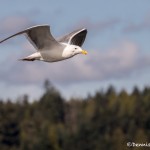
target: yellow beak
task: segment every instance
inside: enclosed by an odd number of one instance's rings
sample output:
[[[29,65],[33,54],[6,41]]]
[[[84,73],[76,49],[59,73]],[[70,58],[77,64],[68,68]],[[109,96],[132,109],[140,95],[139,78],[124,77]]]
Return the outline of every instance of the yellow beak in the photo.
[[[82,50],[81,53],[85,55],[88,53],[86,50]]]

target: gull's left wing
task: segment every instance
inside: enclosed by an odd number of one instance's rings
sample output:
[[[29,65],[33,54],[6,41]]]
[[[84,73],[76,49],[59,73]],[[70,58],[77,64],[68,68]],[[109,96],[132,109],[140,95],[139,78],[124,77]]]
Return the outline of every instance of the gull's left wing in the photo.
[[[17,33],[1,41],[0,42],[1,43],[13,37],[21,34],[25,34],[27,38],[30,42],[37,50],[50,49],[50,47],[54,47],[59,46],[61,45],[55,40],[50,31],[50,26],[48,25],[36,25],[38,26],[34,26],[30,28],[27,28],[27,29]]]

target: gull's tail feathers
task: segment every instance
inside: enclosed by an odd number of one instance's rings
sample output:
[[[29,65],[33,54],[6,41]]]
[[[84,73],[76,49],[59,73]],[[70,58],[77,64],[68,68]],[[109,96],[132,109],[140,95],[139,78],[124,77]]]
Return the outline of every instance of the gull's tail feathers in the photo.
[[[24,58],[18,60],[24,61],[28,61],[41,60],[41,54],[39,52],[35,52],[37,53],[34,53]]]
[[[34,61],[36,59],[34,58],[30,58],[26,57],[18,60],[21,61]]]

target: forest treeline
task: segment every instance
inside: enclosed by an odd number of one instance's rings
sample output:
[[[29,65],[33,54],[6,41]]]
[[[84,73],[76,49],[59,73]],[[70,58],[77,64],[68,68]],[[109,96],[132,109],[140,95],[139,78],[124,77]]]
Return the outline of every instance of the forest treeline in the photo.
[[[128,149],[127,142],[144,143],[150,142],[150,87],[145,87],[141,92],[136,86],[130,94],[123,90],[118,93],[112,85],[105,92],[101,91],[97,91],[93,96],[89,95],[83,99],[79,99],[75,98],[67,101],[62,97],[58,90],[47,81],[45,81],[45,90],[43,95],[37,101],[29,102],[27,94],[13,103],[11,100],[6,101],[0,100],[0,150],[121,150]],[[136,149],[140,150],[145,148],[142,147],[132,147],[131,149]]]

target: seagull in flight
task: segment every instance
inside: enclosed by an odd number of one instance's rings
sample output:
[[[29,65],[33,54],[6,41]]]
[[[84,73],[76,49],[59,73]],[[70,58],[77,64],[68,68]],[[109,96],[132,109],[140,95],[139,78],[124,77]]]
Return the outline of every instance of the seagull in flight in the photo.
[[[27,29],[17,33],[2,40],[0,42],[1,43],[13,37],[18,35],[25,34],[30,43],[33,45],[36,50],[36,52],[24,58],[23,58],[19,60],[27,61],[31,61],[38,60],[48,62],[55,62],[64,60],[72,57],[78,54],[82,54],[86,55],[87,53],[87,51],[83,50],[81,47],[83,44],[85,40],[87,32],[87,29],[83,28],[72,32],[56,40],[52,35],[50,30],[50,26],[48,25],[38,25],[36,26],[35,26],[28,28]]]

